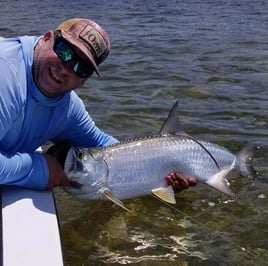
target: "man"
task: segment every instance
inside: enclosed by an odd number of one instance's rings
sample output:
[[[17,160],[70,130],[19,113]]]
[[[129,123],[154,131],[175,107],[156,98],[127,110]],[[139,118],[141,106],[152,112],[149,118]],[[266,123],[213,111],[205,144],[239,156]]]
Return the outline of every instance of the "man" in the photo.
[[[68,184],[67,178],[60,164],[54,156],[34,151],[48,140],[55,142],[67,141],[74,145],[90,147],[111,145],[119,141],[98,128],[87,112],[81,100],[73,90],[81,86],[94,72],[99,75],[98,65],[107,58],[110,47],[109,39],[105,31],[93,21],[85,19],[70,19],[61,24],[55,31],[48,31],[42,37],[26,36],[15,38],[0,38],[0,162],[0,184],[20,186],[39,190],[52,188],[59,185],[64,186]],[[166,177],[168,183],[172,185],[174,189],[178,191],[196,183],[194,178],[186,178],[176,173],[171,173]]]

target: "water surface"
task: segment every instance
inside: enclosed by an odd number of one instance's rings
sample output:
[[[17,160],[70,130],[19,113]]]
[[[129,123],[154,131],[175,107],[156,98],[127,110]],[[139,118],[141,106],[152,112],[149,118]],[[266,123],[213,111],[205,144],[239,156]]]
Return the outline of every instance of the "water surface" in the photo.
[[[173,102],[179,101],[181,123],[186,131],[196,137],[218,143],[236,153],[247,142],[253,142],[257,148],[254,162],[260,176],[256,181],[241,177],[236,173],[232,173],[231,186],[238,196],[238,201],[232,201],[202,184],[177,194],[177,205],[170,207],[150,196],[126,201],[127,206],[133,213],[127,213],[109,202],[102,201],[90,202],[78,201],[59,189],[55,190],[62,235],[63,250],[66,265],[181,265],[267,265],[268,257],[268,198],[268,155],[268,112],[267,108],[268,94],[268,5],[266,1],[197,0],[167,1],[82,1],[23,1],[1,1],[0,35],[5,36],[32,34],[42,35],[47,29],[53,29],[62,21],[71,17],[88,17],[100,23],[110,35],[112,47],[109,58],[101,67],[102,78],[91,78],[78,92],[95,121],[100,127],[122,140],[157,133]]]

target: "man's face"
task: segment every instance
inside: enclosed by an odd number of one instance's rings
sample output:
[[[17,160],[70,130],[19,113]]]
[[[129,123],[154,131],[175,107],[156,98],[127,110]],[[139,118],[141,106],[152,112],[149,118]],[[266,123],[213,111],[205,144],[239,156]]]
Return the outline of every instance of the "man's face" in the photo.
[[[39,89],[45,96],[50,97],[56,97],[83,85],[85,81],[88,77],[84,78],[79,77],[73,70],[76,62],[74,61],[64,62],[55,52],[53,48],[55,43],[53,31],[48,31],[39,41],[35,48],[34,52],[33,69],[33,77],[36,84]],[[79,58],[83,59],[83,54],[77,49],[73,48],[76,54]]]

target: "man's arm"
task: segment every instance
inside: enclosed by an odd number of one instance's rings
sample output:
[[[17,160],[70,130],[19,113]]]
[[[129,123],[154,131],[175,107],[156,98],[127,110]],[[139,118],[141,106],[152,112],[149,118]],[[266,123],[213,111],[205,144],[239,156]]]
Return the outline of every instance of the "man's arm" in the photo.
[[[114,144],[118,142],[114,137],[106,133],[99,128],[95,123],[86,109],[83,102],[73,90],[70,94],[70,99],[68,103],[68,107],[66,120],[63,123],[61,133],[55,136],[50,140],[56,143],[66,141],[70,142],[73,146],[92,147],[97,147],[106,146]]]
[[[48,168],[45,160],[43,154],[36,152],[31,153],[18,153],[12,154],[0,153],[0,184],[7,185],[13,185],[18,186],[35,189],[43,189],[46,185],[48,181]]]

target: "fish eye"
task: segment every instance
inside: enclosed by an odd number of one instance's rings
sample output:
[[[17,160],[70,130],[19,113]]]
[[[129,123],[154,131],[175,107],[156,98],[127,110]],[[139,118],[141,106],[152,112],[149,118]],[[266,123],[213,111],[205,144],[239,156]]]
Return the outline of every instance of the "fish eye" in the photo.
[[[77,147],[74,151],[74,155],[78,160],[82,160],[84,156],[84,153],[82,149],[78,148]]]
[[[84,155],[84,154],[83,150],[79,149],[77,155],[79,159],[82,159]]]

